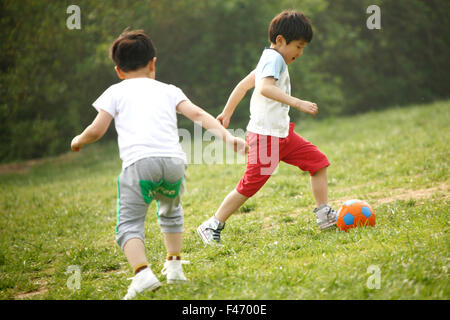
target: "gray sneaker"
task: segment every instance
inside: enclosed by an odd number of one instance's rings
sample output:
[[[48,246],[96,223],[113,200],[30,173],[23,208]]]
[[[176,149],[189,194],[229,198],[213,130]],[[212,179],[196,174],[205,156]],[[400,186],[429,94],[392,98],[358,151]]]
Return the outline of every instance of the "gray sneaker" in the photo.
[[[338,215],[337,211],[333,210],[328,204],[324,204],[319,207],[314,209],[314,213],[316,214],[317,220],[318,225],[321,230],[324,230],[332,228],[336,226],[337,217]]]
[[[220,234],[223,229],[224,229],[225,225],[226,224],[221,222],[214,216],[209,219],[201,224],[197,229],[197,231],[202,240],[205,244],[210,245],[219,244],[220,242]]]

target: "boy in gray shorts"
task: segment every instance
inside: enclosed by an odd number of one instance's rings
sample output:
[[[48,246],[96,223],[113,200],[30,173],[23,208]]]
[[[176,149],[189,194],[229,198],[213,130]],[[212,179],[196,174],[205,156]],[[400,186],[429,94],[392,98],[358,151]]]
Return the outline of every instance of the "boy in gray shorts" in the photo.
[[[142,30],[125,31],[113,42],[110,53],[118,76],[122,81],[109,87],[93,104],[98,113],[93,122],[79,135],[73,138],[71,145],[72,150],[78,152],[86,144],[95,142],[104,135],[113,119],[115,123],[122,166],[122,172],[117,181],[118,193],[116,238],[135,274],[124,299],[131,299],[144,290],[154,290],[162,284],[149,268],[145,252],[144,239],[144,226],[147,209],[153,200],[157,200],[158,216],[158,223],[163,234],[167,253],[167,258],[162,273],[166,275],[168,282],[185,281],[182,265],[181,255],[183,224],[183,212],[179,197],[183,194],[186,163],[186,156],[180,145],[178,131],[176,114],[180,113],[221,138],[242,154],[248,152],[248,146],[244,140],[233,136],[211,115],[192,103],[179,88],[155,80],[156,60],[156,51],[149,37]]]

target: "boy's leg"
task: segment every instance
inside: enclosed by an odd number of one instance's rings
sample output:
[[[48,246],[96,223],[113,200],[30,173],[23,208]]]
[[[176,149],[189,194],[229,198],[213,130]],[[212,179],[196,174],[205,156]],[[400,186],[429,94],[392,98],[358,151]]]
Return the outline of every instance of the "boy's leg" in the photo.
[[[146,256],[144,242],[138,238],[134,238],[127,241],[123,249],[125,255],[127,259],[135,274],[144,269],[148,266],[148,262]]]
[[[213,244],[220,243],[220,233],[224,228],[226,220],[247,201],[248,197],[241,194],[235,190],[234,190],[226,196],[216,213],[212,217],[201,224],[197,229],[197,231],[202,240],[206,244]]]
[[[123,300],[133,299],[138,292],[139,293],[145,290],[155,290],[159,288],[161,284],[148,265],[143,238],[139,237],[130,237],[123,245],[123,250],[131,267],[132,267],[135,275]],[[120,240],[123,237],[119,237]]]
[[[244,175],[239,182],[236,188],[226,196],[219,208],[213,216],[201,224],[197,229],[199,235],[205,244],[215,244],[220,243],[220,234],[224,227],[227,219],[237,210],[265,184],[279,163],[280,139],[276,137],[264,136],[249,132],[247,135],[247,141],[250,147],[246,168]]]
[[[316,205],[314,212],[316,215],[318,225],[320,229],[328,229],[334,227],[336,224],[337,216],[337,212],[328,205],[328,184],[327,180],[326,167],[325,167],[318,170],[318,171],[311,175],[311,186]]]
[[[320,169],[312,175],[310,179],[311,183],[312,192],[316,203],[316,207],[319,207],[324,204],[328,204],[328,190],[327,173],[327,169],[325,166],[324,168]]]
[[[246,202],[249,198],[250,197],[245,196],[238,192],[235,189],[229,193],[225,198],[221,204],[218,210],[216,211],[215,216],[220,222],[225,223],[228,218]]]
[[[144,200],[141,188],[139,182],[142,175],[141,171],[147,167],[144,161],[139,161],[124,169],[118,180],[118,200],[116,238],[117,242],[124,252],[135,274],[135,276],[129,287],[124,299],[131,299],[144,290],[154,290],[160,287],[161,284],[148,266],[148,262],[146,258],[144,241],[145,237],[145,232],[144,228],[146,215],[148,208],[148,204]]]
[[[189,261],[182,260],[181,257],[182,242],[183,232],[177,232],[171,233],[167,232],[163,232],[165,245],[167,253],[167,258],[161,271],[163,275],[166,275],[167,281],[169,283],[173,283],[179,281],[186,281],[187,279],[184,274],[182,264],[189,263]]]
[[[284,147],[281,160],[289,164],[294,165],[305,171],[309,171],[311,176],[311,186],[313,195],[317,206],[314,210],[319,228],[324,229],[330,228],[336,225],[337,212],[328,205],[328,191],[327,172],[326,170],[330,163],[325,155],[314,145],[296,133],[294,130],[295,125],[291,124],[288,138],[286,139],[287,143],[286,148]]]
[[[148,204],[146,204],[137,188],[137,172],[136,165],[132,165],[123,171],[118,180],[118,202],[117,215],[116,238],[117,242],[124,252],[127,259],[135,274],[148,265],[145,253],[145,244],[144,246],[145,233],[144,228],[146,215],[148,208]]]
[[[183,211],[180,202],[179,196],[175,199],[171,199],[160,196],[158,202],[158,222],[164,237],[164,239],[167,255],[167,259],[162,270],[162,274],[166,275],[168,284],[178,281],[185,281],[187,280],[183,272],[182,263],[187,263],[181,259],[183,227],[184,222]]]
[[[252,196],[265,184],[270,177],[270,175],[261,175],[261,168],[268,168],[268,166],[263,167],[259,165],[251,165],[247,164],[247,168],[243,178],[240,181],[236,188],[227,195],[214,215],[209,219],[203,222],[197,229],[197,231],[203,242],[208,245],[220,243],[220,235],[225,226],[225,223],[230,216],[236,211]],[[271,173],[275,169],[270,169]]]
[[[182,264],[189,263],[181,259],[181,253],[183,237],[184,219],[183,210],[181,204],[181,196],[184,191],[184,177],[186,168],[183,162],[174,158],[164,159],[164,179],[167,183],[167,187],[170,188],[176,184],[182,179],[180,187],[174,197],[170,197],[160,194],[156,195],[158,211],[158,223],[163,234],[167,255],[167,259],[164,264],[162,274],[166,275],[168,284],[178,281],[185,281],[187,280],[183,272]]]
[[[166,275],[168,283],[173,283],[179,281],[187,281],[183,271],[182,264],[189,263],[189,261],[181,260],[182,236],[181,232],[176,233],[164,233],[164,239],[167,252],[167,259],[162,270],[162,274]]]
[[[157,278],[148,266],[145,252],[145,248],[143,240],[139,238],[132,238],[127,241],[124,246],[123,250],[130,264],[134,271],[135,275],[128,289],[127,293],[124,298],[124,300],[132,299],[139,293],[145,290],[155,290],[159,288],[161,284]]]
[[[178,232],[176,233],[164,233],[163,232],[165,245],[168,256],[172,254],[179,254],[181,253],[182,243],[182,237],[183,233],[182,232]]]

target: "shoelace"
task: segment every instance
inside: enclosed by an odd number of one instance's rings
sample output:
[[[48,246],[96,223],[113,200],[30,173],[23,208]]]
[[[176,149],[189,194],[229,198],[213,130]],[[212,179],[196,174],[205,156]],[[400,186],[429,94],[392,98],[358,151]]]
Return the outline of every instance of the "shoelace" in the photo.
[[[216,228],[209,228],[207,229],[211,230],[213,236],[213,240],[217,242],[218,244],[220,241],[221,232],[224,228],[225,224],[223,224],[222,227],[217,226]]]
[[[168,269],[167,265],[168,267],[167,260],[164,264],[164,266],[161,272],[163,275],[167,275],[168,270],[166,269]],[[181,264],[190,264],[190,261],[184,260],[180,260],[181,262]]]
[[[331,219],[336,219],[337,217],[337,212],[330,207],[328,207],[327,218],[329,219],[333,218]],[[330,218],[330,214],[332,215]]]
[[[210,229],[212,230],[213,238],[216,242],[220,242],[220,238],[222,229]]]

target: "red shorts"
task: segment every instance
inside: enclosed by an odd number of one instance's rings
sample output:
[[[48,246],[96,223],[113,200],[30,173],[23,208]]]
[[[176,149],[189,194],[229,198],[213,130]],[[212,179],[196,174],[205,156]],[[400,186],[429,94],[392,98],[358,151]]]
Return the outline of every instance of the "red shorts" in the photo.
[[[243,195],[249,197],[253,196],[266,182],[277,167],[280,161],[299,167],[302,171],[309,171],[311,176],[319,170],[330,165],[327,158],[317,147],[294,132],[295,123],[290,123],[289,132],[287,138],[281,138],[262,135],[250,132],[247,133],[247,142],[250,147],[247,163],[246,170],[243,177],[237,185],[236,190]]]

